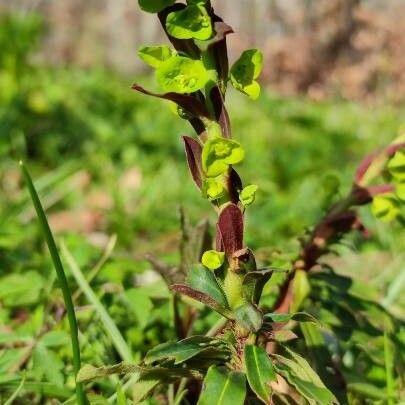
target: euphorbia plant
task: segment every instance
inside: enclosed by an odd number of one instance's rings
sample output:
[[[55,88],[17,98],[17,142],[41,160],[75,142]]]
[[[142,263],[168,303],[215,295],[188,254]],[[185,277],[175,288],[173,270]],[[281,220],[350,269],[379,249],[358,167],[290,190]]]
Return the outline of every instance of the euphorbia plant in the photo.
[[[225,104],[228,84],[254,100],[261,94],[257,79],[262,68],[263,55],[256,49],[246,50],[229,68],[227,52],[227,36],[234,31],[214,11],[209,0],[187,0],[186,4],[172,0],[139,0],[140,7],[147,12],[156,13],[172,45],[144,46],[139,51],[140,58],[154,69],[161,92],[151,92],[136,84],[133,89],[145,94],[170,101],[181,119],[188,120],[196,133],[195,137],[183,136],[186,155],[192,178],[203,198],[210,202],[217,213],[215,244],[200,250],[202,243],[177,274],[164,274],[175,297],[175,318],[179,341],[164,343],[150,350],[139,366],[123,364],[109,368],[95,369],[88,366],[81,370],[80,379],[86,380],[112,373],[136,373],[137,379],[134,388],[134,398],[139,401],[160,391],[163,403],[237,404],[252,403],[294,403],[327,404],[349,402],[345,377],[334,360],[325,359],[325,371],[316,365],[317,372],[289,341],[297,337],[289,325],[300,323],[317,324],[315,317],[299,309],[311,296],[307,276],[320,262],[320,258],[330,251],[330,246],[351,230],[363,229],[355,207],[374,201],[373,209],[378,216],[390,219],[400,215],[400,203],[403,199],[404,154],[400,150],[405,145],[399,140],[382,152],[368,157],[359,168],[353,188],[346,198],[333,204],[321,221],[302,243],[302,249],[285,269],[258,266],[254,253],[244,242],[245,213],[254,202],[258,186],[243,183],[235,168],[246,158],[243,146],[232,137],[231,125]],[[179,316],[178,303],[180,297],[197,301],[222,315],[220,322],[205,335],[193,335],[189,313],[185,320]],[[282,281],[273,308],[259,305],[263,290],[273,278]],[[395,190],[391,184],[371,185],[372,181],[379,177],[386,167],[398,185]],[[307,345],[319,338],[317,326],[302,326],[302,333]]]

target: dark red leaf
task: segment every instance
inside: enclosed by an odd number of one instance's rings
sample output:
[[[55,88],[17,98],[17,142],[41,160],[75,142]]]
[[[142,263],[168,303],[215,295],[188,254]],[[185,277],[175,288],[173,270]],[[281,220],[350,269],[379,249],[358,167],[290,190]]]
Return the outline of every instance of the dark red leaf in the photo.
[[[228,185],[228,189],[231,201],[236,204],[238,203],[239,199],[239,193],[242,189],[242,182],[240,177],[236,171],[232,167],[229,172],[228,178],[227,181]]]
[[[169,287],[171,290],[176,293],[185,295],[198,301],[204,304],[226,317],[232,320],[232,315],[229,309],[225,308],[212,298],[208,295],[204,293],[194,289],[188,285],[182,284],[175,284]]]
[[[183,136],[183,138],[187,160],[190,171],[194,181],[196,183],[197,187],[202,188],[202,172],[201,161],[202,147],[196,140],[192,138],[187,136]]]
[[[222,210],[219,216],[218,225],[224,250],[229,260],[232,258],[232,254],[243,247],[243,232],[244,228],[243,219],[243,214],[236,204],[231,203]]]
[[[174,92],[164,93],[163,94],[151,92],[145,89],[141,86],[137,84],[132,85],[132,89],[147,95],[175,102],[177,104],[190,114],[196,117],[204,117],[209,118],[209,113],[205,105],[199,100],[195,97],[191,95],[175,93]]]
[[[222,94],[218,86],[212,88],[210,94],[210,98],[213,105],[216,119],[220,125],[222,130],[223,136],[226,138],[231,138],[231,129],[229,116],[224,103],[224,99]]]

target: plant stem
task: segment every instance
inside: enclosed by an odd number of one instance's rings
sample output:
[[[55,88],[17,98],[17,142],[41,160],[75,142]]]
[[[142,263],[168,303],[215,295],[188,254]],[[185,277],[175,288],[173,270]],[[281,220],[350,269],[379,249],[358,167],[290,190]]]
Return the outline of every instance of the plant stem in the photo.
[[[76,378],[81,366],[80,350],[78,336],[78,327],[76,318],[71,294],[61,260],[51,231],[44,211],[37,193],[30,175],[27,169],[24,165],[22,161],[20,161],[20,166],[28,188],[33,204],[35,208],[42,232],[46,241],[62,291],[67,313],[69,323],[73,357],[73,366]],[[87,399],[82,384],[76,382],[76,397],[78,405],[83,405],[87,404]]]

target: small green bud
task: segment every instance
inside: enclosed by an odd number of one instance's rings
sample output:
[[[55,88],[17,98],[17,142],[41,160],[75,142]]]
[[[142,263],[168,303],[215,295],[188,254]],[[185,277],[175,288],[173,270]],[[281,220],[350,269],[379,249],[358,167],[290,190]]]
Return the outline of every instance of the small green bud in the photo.
[[[396,180],[400,181],[400,182],[405,180],[405,151],[397,151],[393,157],[390,160],[388,164],[388,169],[391,174],[394,178]]]
[[[224,252],[220,252],[213,250],[209,250],[205,252],[204,253],[201,260],[201,261],[204,266],[211,270],[214,270],[220,268],[224,262],[225,258],[225,254]]]
[[[378,196],[374,197],[371,208],[374,216],[384,222],[389,222],[393,220],[398,216],[399,212],[398,204],[393,195],[387,194],[383,196]]]
[[[215,137],[208,140],[204,145],[202,155],[202,167],[207,177],[216,177],[226,172],[230,164],[237,164],[243,160],[245,152],[239,143],[233,140],[219,137]]]
[[[239,198],[242,203],[245,207],[251,205],[255,200],[255,196],[258,189],[258,185],[247,185],[240,193]]]

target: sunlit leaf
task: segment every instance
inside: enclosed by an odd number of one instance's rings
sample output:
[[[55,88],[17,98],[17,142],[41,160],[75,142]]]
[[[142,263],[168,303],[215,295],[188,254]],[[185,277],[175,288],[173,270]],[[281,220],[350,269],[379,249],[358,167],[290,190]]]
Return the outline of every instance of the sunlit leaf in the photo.
[[[218,252],[214,250],[210,250],[205,252],[204,253],[201,260],[201,261],[204,266],[211,270],[213,270],[217,269],[223,265],[225,257],[225,253],[223,252]]]
[[[400,181],[404,181],[405,179],[405,151],[401,150],[400,150],[395,153],[395,154],[390,160],[388,164],[388,169],[394,178]]]
[[[235,88],[253,99],[257,99],[260,94],[260,86],[256,81],[262,70],[263,56],[259,50],[255,49],[251,49],[243,52],[240,58],[233,65],[230,72],[231,83]]]
[[[204,87],[209,79],[208,73],[201,61],[192,59],[182,56],[172,56],[172,57],[162,62],[158,67],[156,71],[156,78],[163,91],[180,93],[180,94],[196,92]]]
[[[147,64],[155,68],[159,67],[163,61],[168,59],[173,56],[173,50],[169,46],[163,45],[161,46],[145,46],[141,47],[138,51],[138,56]]]
[[[389,195],[385,194],[386,195],[379,195],[373,198],[371,209],[374,216],[384,222],[389,222],[395,219],[399,213],[399,208],[394,196],[390,194]]]
[[[248,206],[252,204],[254,202],[256,193],[258,189],[258,185],[248,185],[242,189],[239,196],[240,200],[244,206]]]
[[[224,196],[226,191],[224,185],[219,181],[215,179],[209,178],[208,178],[204,181],[203,188],[203,193],[205,197],[212,201],[220,198]]]
[[[243,405],[245,400],[246,392],[246,381],[243,373],[229,370],[225,368],[211,367],[208,371],[203,383],[203,388],[197,405]]]
[[[263,400],[264,403],[270,403],[271,397],[271,391],[270,382],[276,380],[276,374],[272,362],[264,349],[253,345],[246,345],[244,352],[244,359],[246,370],[247,378],[250,386],[259,398]]]
[[[175,38],[180,39],[186,39],[207,40],[211,38],[213,34],[213,30],[210,16],[209,16],[205,7],[199,4],[191,4],[181,10],[172,12],[167,16],[166,23],[166,28],[169,34]]]
[[[297,312],[295,313],[268,313],[264,315],[264,319],[275,323],[283,323],[287,322],[291,320],[294,320],[298,322],[308,322],[317,323],[318,321],[311,315],[305,312]]]
[[[241,145],[236,141],[219,137],[213,137],[204,144],[202,155],[202,163],[203,169],[207,177],[216,177],[226,172],[229,166],[230,165],[240,163],[244,158],[245,153]]]

